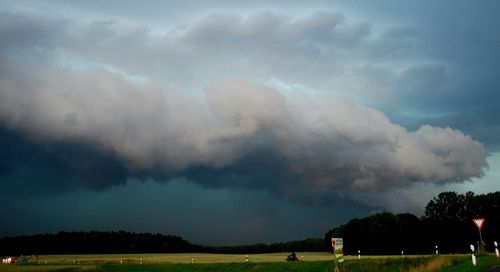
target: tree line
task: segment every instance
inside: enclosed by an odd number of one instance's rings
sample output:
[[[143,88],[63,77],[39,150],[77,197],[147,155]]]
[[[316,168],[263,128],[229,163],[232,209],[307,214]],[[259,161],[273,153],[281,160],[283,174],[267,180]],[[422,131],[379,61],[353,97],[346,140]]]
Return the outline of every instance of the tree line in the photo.
[[[359,219],[352,219],[347,223],[328,231],[323,238],[313,238],[300,241],[278,242],[280,243],[215,247],[192,244],[179,236],[121,231],[113,232],[61,232],[54,234],[49,234],[0,238],[0,255],[74,254],[127,253],[184,253],[189,252],[243,254],[302,251],[316,252],[331,251],[331,237],[340,237],[344,238],[344,253],[350,255],[356,255],[359,249],[362,254],[399,254],[403,251],[407,254],[425,254],[434,253],[436,244],[440,253],[455,253],[468,252],[470,243],[476,245],[479,238],[478,230],[472,222],[472,218],[485,218],[482,234],[486,249],[492,250],[494,240],[500,242],[500,192],[477,195],[471,192],[460,194],[453,192],[443,192],[426,204],[424,215],[420,218],[408,213],[398,214],[380,213]]]
[[[260,244],[250,245],[234,246],[212,247],[203,247],[200,252],[213,253],[236,254],[246,254],[265,253],[288,252],[293,252],[297,251],[306,252],[324,252],[325,250],[324,240],[321,238],[311,238],[306,240],[296,241],[281,242],[270,244]]]
[[[424,215],[420,218],[408,213],[401,214],[383,213],[375,214],[362,219],[352,219],[348,223],[332,229],[325,234],[325,244],[330,243],[331,237],[342,237],[344,241],[344,253],[349,254],[357,254],[358,250],[365,254],[400,254],[401,250],[408,254],[425,254],[434,253],[436,249],[442,253],[460,253],[469,252],[469,244],[478,247],[479,235],[478,229],[471,219],[480,218],[485,219],[482,229],[482,235],[486,250],[494,250],[493,241],[499,241],[500,223],[500,192],[477,195],[471,192],[460,194],[453,192],[443,192],[433,199],[426,205]]]
[[[178,236],[120,231],[114,232],[115,231],[105,232],[91,231],[89,232],[61,232],[54,234],[47,234],[26,236],[6,237],[0,239],[0,255],[27,255],[50,254],[93,254],[116,253],[140,253],[157,252],[174,253],[193,252],[197,247]]]
[[[323,239],[319,238],[300,241],[278,242],[280,243],[231,246],[225,246],[217,247],[192,244],[178,236],[144,233],[137,233],[122,231],[101,232],[95,231],[88,232],[61,232],[54,234],[49,234],[0,238],[0,256],[14,255],[15,256],[25,255],[29,256],[33,255],[58,254],[93,254],[116,253],[120,254],[131,253],[186,253],[190,252],[205,253],[246,254],[297,251],[324,251]]]

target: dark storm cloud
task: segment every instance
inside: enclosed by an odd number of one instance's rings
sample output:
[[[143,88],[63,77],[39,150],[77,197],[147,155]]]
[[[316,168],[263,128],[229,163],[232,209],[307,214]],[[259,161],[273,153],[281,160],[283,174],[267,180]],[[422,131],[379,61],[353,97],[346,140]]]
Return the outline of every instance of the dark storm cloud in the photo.
[[[496,101],[478,106],[464,109],[460,111],[449,112],[441,114],[419,115],[415,116],[411,115],[394,115],[390,117],[394,122],[399,123],[410,129],[418,129],[420,124],[424,123],[439,127],[448,126],[458,129],[466,133],[474,136],[474,137],[488,146],[488,150],[493,151],[499,150],[498,149],[500,130],[500,117],[497,112],[500,106]]]
[[[294,101],[263,85],[244,81],[228,81],[210,85],[205,91],[207,106],[193,109],[174,93],[168,94],[150,86],[131,86],[121,79],[103,72],[83,75],[83,80],[60,72],[57,81],[14,92],[4,89],[0,93],[5,104],[1,112],[2,119],[13,128],[21,130],[45,142],[79,142],[93,146],[102,152],[110,152],[123,160],[130,173],[145,171],[159,171],[183,173],[194,181],[209,187],[220,187],[261,189],[299,199],[310,194],[325,194],[337,189],[342,191],[361,190],[391,186],[407,186],[414,180],[430,182],[457,181],[480,175],[485,164],[484,151],[481,145],[459,131],[426,126],[411,133],[392,123],[380,112],[345,102],[331,101],[298,100]],[[91,178],[90,185],[101,185],[101,176],[93,177],[85,174],[101,172],[85,161],[74,164],[77,168],[71,168],[79,179]],[[71,158],[84,159],[88,157],[70,156],[62,159],[72,166]],[[138,102],[149,107],[131,108]],[[92,87],[92,99],[88,98],[89,93],[88,84]],[[58,87],[63,81],[67,89]],[[109,179],[110,185],[118,180]],[[19,107],[24,103],[29,103],[27,107]]]
[[[390,112],[391,116],[400,115],[393,120],[411,119],[415,127],[425,123],[441,126],[450,126],[467,132],[477,137],[490,145],[499,145],[498,128],[500,123],[497,117],[496,109],[500,108],[500,95],[498,91],[500,84],[498,74],[500,70],[500,52],[497,48],[500,44],[500,31],[498,27],[498,17],[496,12],[500,7],[498,1],[486,1],[478,5],[470,5],[468,1],[435,2],[428,5],[421,5],[417,3],[409,4],[406,8],[398,4],[388,6],[385,12],[390,13],[408,18],[407,24],[416,27],[416,36],[411,39],[411,46],[407,48],[406,55],[414,59],[431,59],[436,68],[440,67],[439,71],[419,75],[419,77],[431,84],[421,86],[417,84],[409,87],[415,89],[398,98],[397,110]],[[453,9],[446,8],[452,5]],[[418,16],[423,13],[427,16]],[[406,126],[412,124],[402,123]],[[411,116],[407,116],[409,111]]]
[[[301,18],[288,18],[273,12],[259,12],[246,16],[213,14],[191,24],[175,27],[160,35],[152,33],[147,27],[126,27],[111,21],[94,22],[89,24],[67,23],[26,14],[5,16],[0,27],[0,49],[0,122],[10,130],[28,135],[34,150],[40,145],[58,146],[43,169],[59,164],[61,169],[76,173],[65,180],[70,184],[98,189],[122,183],[126,176],[184,176],[206,187],[265,190],[300,201],[311,201],[312,195],[327,199],[330,194],[410,186],[415,182],[457,182],[481,175],[486,164],[484,146],[459,130],[424,125],[411,132],[392,122],[380,111],[338,98],[319,98],[283,93],[270,86],[250,80],[226,80],[233,77],[254,78],[281,78],[306,85],[353,89],[358,94],[373,92],[370,79],[397,102],[409,97],[435,97],[434,93],[449,81],[448,70],[444,65],[412,64],[399,71],[357,63],[373,59],[362,53],[387,41],[394,44],[393,52],[399,51],[396,37],[412,40],[416,34],[411,28],[389,29],[378,35],[373,34],[370,23],[347,20],[344,15],[331,12],[315,12]],[[202,94],[188,95],[165,84],[171,82],[176,86],[204,85]],[[34,35],[24,36],[17,29],[39,33],[44,39]],[[376,81],[380,74],[387,80]],[[141,81],[135,75],[148,77]]]
[[[327,11],[315,12],[303,17],[290,17],[271,11],[262,11],[246,15],[227,13],[216,13],[204,16],[184,25],[176,25],[158,32],[144,26],[126,27],[114,21],[97,22],[73,27],[67,36],[63,45],[69,52],[68,56],[83,56],[86,61],[109,64],[132,73],[142,75],[146,74],[150,79],[167,82],[181,89],[199,88],[204,82],[223,77],[254,77],[267,78],[271,75],[292,82],[305,82],[324,86],[325,76],[341,70],[344,62],[351,59],[358,59],[363,51],[365,38],[371,36],[370,23],[346,20],[343,14]]]
[[[126,168],[120,160],[111,154],[99,151],[90,146],[79,143],[56,142],[46,143],[35,142],[20,133],[1,127],[0,132],[0,148],[2,152],[0,159],[0,183],[2,188],[0,192],[3,198],[18,196],[29,196],[34,195],[38,196],[55,195],[82,187],[94,190],[101,190],[110,186],[125,183]]]
[[[53,47],[55,42],[59,41],[61,37],[64,37],[66,31],[71,21],[64,19],[50,19],[32,14],[18,13],[13,13],[1,12],[0,23],[0,36],[3,41],[1,44],[3,51],[8,50],[31,50],[35,47],[40,47],[44,48]]]

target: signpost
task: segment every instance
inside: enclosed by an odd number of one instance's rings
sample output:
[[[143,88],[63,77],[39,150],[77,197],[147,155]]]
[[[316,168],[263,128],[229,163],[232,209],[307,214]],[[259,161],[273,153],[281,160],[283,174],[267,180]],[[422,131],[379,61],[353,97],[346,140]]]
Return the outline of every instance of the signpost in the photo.
[[[500,254],[499,255],[499,251],[497,247],[498,247],[498,245],[497,241],[494,241],[495,251],[496,257],[498,258]]]
[[[339,264],[343,264],[344,260],[343,255],[343,239],[341,238],[331,238],[332,247],[333,247],[335,263],[334,272],[340,272],[339,269]],[[345,271],[345,266],[343,266],[343,270]]]
[[[477,227],[479,232],[480,238],[480,244],[478,246],[478,251],[481,252],[484,250],[483,245],[484,247],[484,243],[483,243],[481,230],[485,220],[484,218],[477,218],[472,220]]]

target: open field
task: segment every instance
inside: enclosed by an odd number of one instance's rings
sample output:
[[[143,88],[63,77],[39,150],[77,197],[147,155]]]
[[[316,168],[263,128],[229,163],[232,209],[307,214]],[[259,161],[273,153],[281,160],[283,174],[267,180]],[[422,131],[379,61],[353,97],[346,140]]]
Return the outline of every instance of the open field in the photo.
[[[73,263],[73,261],[90,262],[108,263],[113,262],[120,263],[121,260],[124,263],[134,263],[139,264],[142,258],[143,264],[172,263],[226,263],[245,262],[245,254],[219,254],[197,253],[174,253],[172,254],[111,254],[89,255],[47,255],[39,256],[39,260],[44,263],[46,260],[48,264],[61,263]],[[272,253],[270,254],[249,254],[249,261],[254,262],[283,262],[289,253]],[[315,261],[320,261],[333,260],[333,253],[309,252],[297,252],[297,256],[304,256],[304,260]]]
[[[86,255],[40,255],[37,260],[32,258],[33,261],[41,264],[52,264],[95,263],[117,263],[140,264],[141,260],[143,264],[174,263],[232,263],[245,262],[245,254],[220,254],[198,253],[174,253],[172,254],[108,254]],[[284,262],[286,257],[289,253],[284,253],[252,254],[248,254],[249,262]],[[303,256],[303,261],[333,261],[333,254],[326,252],[296,252],[297,257],[302,258]],[[402,258],[398,254],[391,256],[363,256],[362,259],[371,258]],[[345,260],[357,260],[358,256],[345,256]],[[406,256],[410,259],[418,256]]]
[[[41,272],[64,271],[96,271],[100,272],[115,271],[149,271],[153,272],[166,271],[180,272],[191,271],[217,271],[226,272],[240,271],[273,272],[297,271],[311,272],[332,271],[332,253],[309,253],[305,252],[296,254],[304,257],[304,262],[285,262],[284,259],[287,253],[262,254],[255,254],[249,255],[250,262],[246,263],[244,255],[216,254],[134,254],[106,255],[63,255],[43,256],[39,257],[40,264],[34,260],[29,264],[17,265],[0,265],[0,271],[11,272],[37,271]],[[409,271],[413,272],[434,271],[447,271],[451,272],[466,271],[488,271],[493,265],[500,265],[500,260],[492,255],[486,255],[478,256],[478,267],[473,267],[470,263],[470,255],[446,255],[437,257],[433,256],[409,256],[405,258],[398,256],[377,256],[363,257],[359,261],[356,256],[346,256],[346,271]],[[195,263],[190,263],[192,258]]]
[[[111,262],[135,263],[139,264],[142,258],[143,264],[150,263],[154,264],[159,263],[226,263],[245,262],[245,254],[220,254],[198,253],[175,253],[173,254],[111,254],[89,255],[41,255],[38,260],[42,263],[52,264],[73,263],[73,261],[88,262],[110,263]],[[249,261],[254,262],[284,262],[286,256],[291,253],[285,253],[253,254],[248,254]],[[333,260],[333,254],[325,252],[296,252],[299,258],[303,256],[303,261],[329,261]],[[346,259],[352,259],[357,258],[357,256],[346,256]]]

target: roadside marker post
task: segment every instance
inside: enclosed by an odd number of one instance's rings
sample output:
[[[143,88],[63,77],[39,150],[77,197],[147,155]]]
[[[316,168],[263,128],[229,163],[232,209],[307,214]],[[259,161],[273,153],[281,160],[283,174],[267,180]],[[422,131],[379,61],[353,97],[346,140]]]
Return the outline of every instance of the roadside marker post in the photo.
[[[438,245],[435,245],[435,250],[436,248],[435,252],[437,256],[439,254],[438,251]]]
[[[361,257],[360,254],[360,250],[358,248],[358,259],[362,258]]]
[[[470,245],[471,253],[472,263],[475,267],[477,264],[477,262],[475,254],[475,249],[474,245]]]
[[[497,241],[494,241],[495,251],[497,259],[498,258],[500,254],[499,255],[499,251],[497,247],[498,247],[498,245]]]

